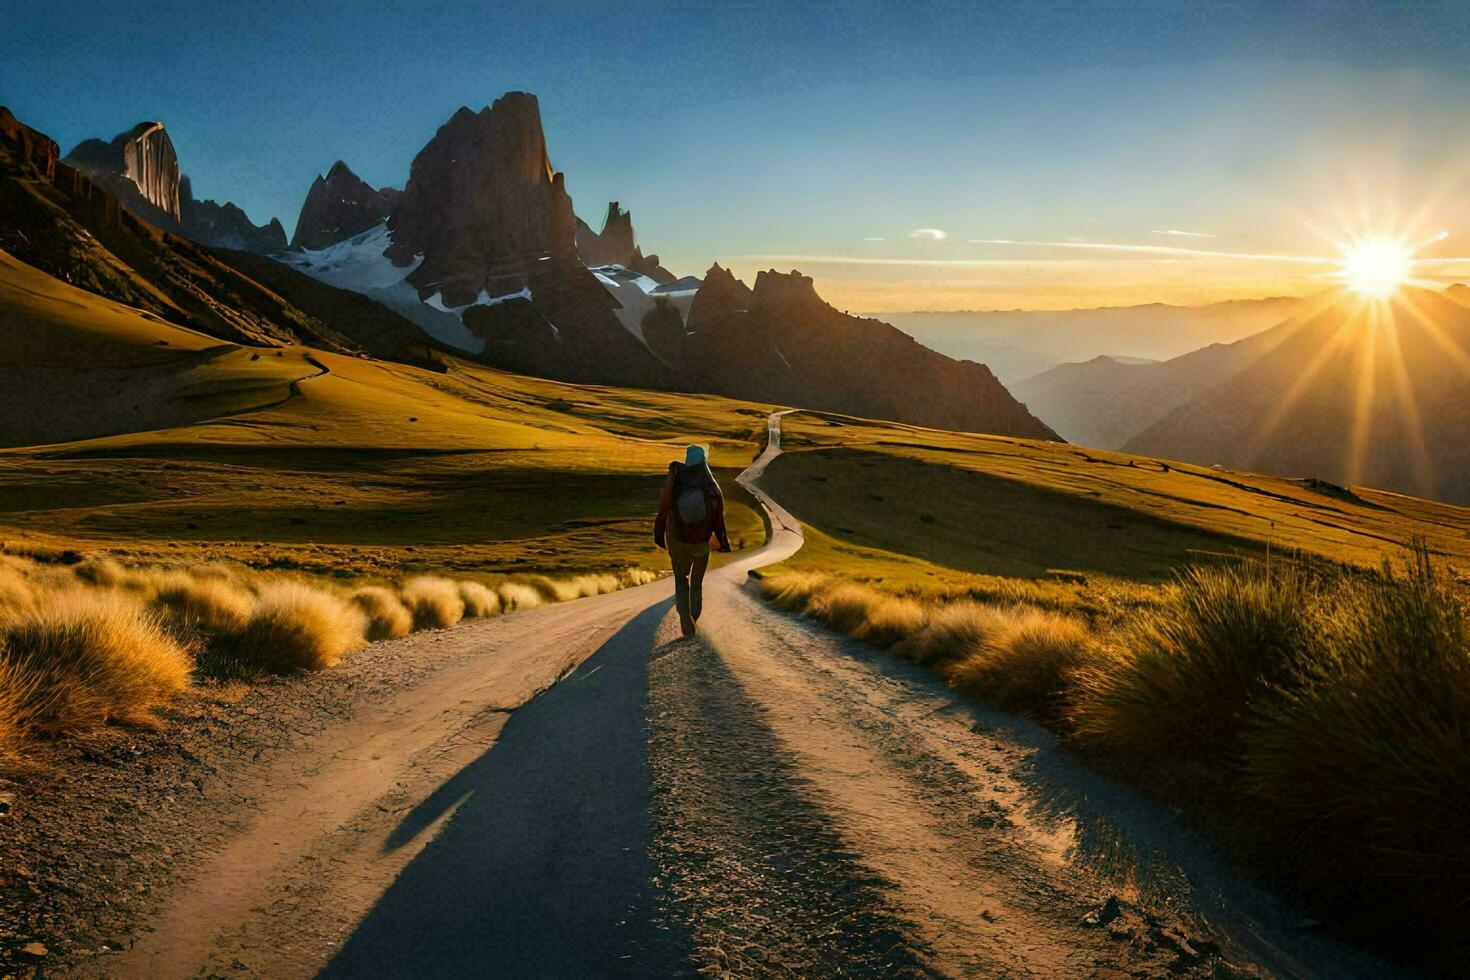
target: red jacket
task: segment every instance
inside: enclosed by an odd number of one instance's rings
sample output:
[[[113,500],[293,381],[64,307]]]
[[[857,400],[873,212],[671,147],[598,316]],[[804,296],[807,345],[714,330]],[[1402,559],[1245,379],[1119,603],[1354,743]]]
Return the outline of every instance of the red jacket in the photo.
[[[684,464],[677,462],[670,463],[669,471],[665,481],[655,522],[654,535],[659,547],[665,547],[666,534],[671,530],[676,540],[689,544],[707,543],[713,534],[717,538],[721,547],[726,549],[730,548],[724,517],[723,498],[716,483],[714,493],[708,495],[710,507],[708,515],[704,521],[688,526],[683,525],[674,509],[674,498]]]

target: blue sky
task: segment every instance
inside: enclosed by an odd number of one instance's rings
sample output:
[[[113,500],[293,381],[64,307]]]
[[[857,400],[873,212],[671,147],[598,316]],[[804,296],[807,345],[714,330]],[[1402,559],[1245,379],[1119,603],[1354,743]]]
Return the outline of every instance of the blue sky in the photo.
[[[510,88],[539,95],[554,165],[565,172],[580,214],[595,222],[612,197],[632,209],[642,242],[679,273],[699,272],[717,258],[746,275],[759,266],[803,267],[839,305],[864,309],[1060,306],[1156,298],[1183,301],[1311,287],[1293,263],[978,243],[984,240],[1178,245],[1190,230],[1203,250],[1318,254],[1341,225],[1452,232],[1443,254],[1470,255],[1466,173],[1470,154],[1470,5],[1304,4],[698,4],[283,3],[5,3],[0,43],[0,102],[68,149],[85,136],[110,136],[147,117],[166,122],[198,196],[234,199],[258,221],[278,215],[290,230],[310,181],[340,156],[373,184],[403,184],[412,156],[460,104],[479,108]],[[942,228],[946,238],[909,237],[915,228]]]

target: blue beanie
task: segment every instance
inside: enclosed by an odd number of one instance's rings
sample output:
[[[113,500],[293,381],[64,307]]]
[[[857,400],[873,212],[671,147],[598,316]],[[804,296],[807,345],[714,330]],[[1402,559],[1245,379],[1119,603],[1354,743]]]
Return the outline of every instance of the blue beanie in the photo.
[[[703,446],[699,445],[691,445],[686,448],[685,463],[686,466],[698,466],[706,463],[706,452]]]

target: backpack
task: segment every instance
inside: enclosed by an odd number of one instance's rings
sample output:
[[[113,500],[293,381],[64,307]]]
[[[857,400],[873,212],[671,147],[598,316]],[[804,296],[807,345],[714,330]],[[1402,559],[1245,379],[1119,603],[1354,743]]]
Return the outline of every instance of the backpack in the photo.
[[[709,504],[704,489],[698,486],[690,486],[681,490],[677,496],[675,508],[681,523],[687,527],[699,525],[706,521],[709,516]]]

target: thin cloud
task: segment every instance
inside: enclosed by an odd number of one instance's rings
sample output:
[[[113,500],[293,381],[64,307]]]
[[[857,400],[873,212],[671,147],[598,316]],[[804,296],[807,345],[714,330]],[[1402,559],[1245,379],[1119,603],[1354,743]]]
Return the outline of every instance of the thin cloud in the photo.
[[[1034,260],[1006,259],[957,259],[887,258],[856,256],[813,255],[801,254],[741,254],[730,256],[732,260],[766,263],[836,264],[887,266],[940,267],[1031,267],[1039,264]],[[1056,264],[1070,264],[1086,260],[1055,259],[1044,261]]]
[[[1216,234],[1210,233],[1205,233],[1176,229],[1156,229],[1152,233],[1162,235],[1179,237],[1198,238],[1213,238],[1220,237]]]
[[[948,235],[944,230],[936,228],[918,228],[911,231],[908,236],[909,238],[935,241],[947,239]]]
[[[1149,254],[1194,256],[1244,260],[1283,262],[1320,265],[1327,264],[1337,264],[1337,259],[1313,256],[1260,253],[1245,253],[1169,246],[1092,242],[1077,242],[970,239],[975,244],[1114,251]]]
[[[866,237],[862,240],[870,242],[882,242],[886,241],[886,238],[882,237]]]

